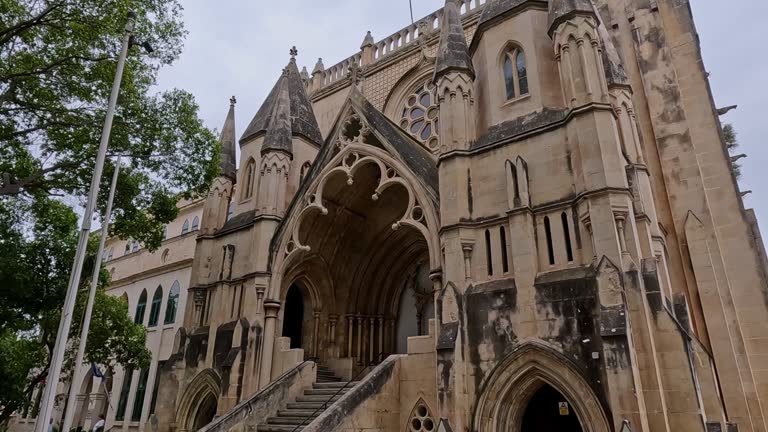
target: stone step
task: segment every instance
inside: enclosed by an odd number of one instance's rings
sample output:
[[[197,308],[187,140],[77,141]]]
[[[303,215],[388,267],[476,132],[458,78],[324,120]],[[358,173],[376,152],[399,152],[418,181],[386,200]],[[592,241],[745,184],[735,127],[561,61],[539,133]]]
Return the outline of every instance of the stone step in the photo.
[[[278,417],[294,417],[305,418],[311,416],[317,416],[323,412],[322,410],[314,409],[287,409],[285,410],[279,410],[277,414]]]
[[[355,386],[358,382],[335,381],[337,382],[318,382],[313,385],[313,388],[318,389],[326,389],[331,388],[336,389],[343,388],[351,388]]]
[[[304,426],[288,425],[261,424],[257,426],[257,431],[262,432],[289,432],[300,431],[304,429]]]
[[[314,401],[310,402],[291,402],[287,403],[287,409],[310,410],[314,410],[323,407],[325,401]]]
[[[342,396],[340,395],[334,397],[330,397],[327,395],[304,395],[306,396],[301,396],[296,399],[297,402],[327,402],[325,401],[333,402],[339,399]]]
[[[316,416],[312,417],[308,417],[270,417],[266,420],[268,424],[283,425],[302,425],[307,426]]]
[[[332,388],[308,389],[304,391],[304,396],[315,395],[325,395],[327,396],[340,395],[344,394],[350,390],[350,388],[344,388],[338,387],[340,388]]]
[[[318,376],[317,381],[318,382],[322,383],[335,382],[340,382],[342,381],[341,378],[335,377],[326,377]]]

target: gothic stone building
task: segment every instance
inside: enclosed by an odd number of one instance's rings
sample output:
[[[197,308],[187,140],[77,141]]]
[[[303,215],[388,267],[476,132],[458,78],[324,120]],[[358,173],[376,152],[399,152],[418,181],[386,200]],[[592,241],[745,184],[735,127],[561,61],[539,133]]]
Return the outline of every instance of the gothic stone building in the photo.
[[[768,315],[764,251],[753,213],[744,208],[731,168],[687,0],[447,0],[444,8],[377,43],[368,33],[358,53],[328,69],[319,61],[311,74],[297,66],[295,49],[280,78],[237,142],[233,101],[222,134],[222,172],[205,200],[182,327],[177,333],[172,356],[161,369],[156,424],[157,431],[559,431],[609,432],[766,431],[768,392]],[[242,156],[236,169],[235,146]]]

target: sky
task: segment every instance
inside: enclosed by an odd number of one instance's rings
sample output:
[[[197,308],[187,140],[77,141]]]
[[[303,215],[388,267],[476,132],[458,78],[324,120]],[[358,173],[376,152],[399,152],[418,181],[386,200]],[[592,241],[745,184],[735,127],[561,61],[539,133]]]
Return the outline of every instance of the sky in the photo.
[[[230,96],[235,95],[238,101],[236,119],[237,137],[241,135],[289,60],[289,51],[292,46],[298,47],[298,64],[312,70],[318,58],[322,57],[326,68],[356,53],[369,29],[377,42],[410,24],[409,0],[285,0],[277,1],[255,0],[182,0],[184,20],[189,32],[182,55],[176,64],[161,71],[158,83],[160,89],[181,88],[194,94],[200,107],[200,114],[208,127],[220,129],[228,109]],[[745,197],[745,206],[756,209],[764,235],[768,236],[768,187],[761,188],[768,176],[761,168],[768,167],[768,144],[759,129],[768,111],[765,107],[768,93],[768,60],[762,54],[760,30],[768,13],[768,2],[751,0],[690,0],[701,42],[705,66],[708,71],[717,107],[739,105],[738,109],[722,117],[722,121],[734,124],[740,144],[739,152],[749,156],[742,160],[741,191],[754,191]],[[442,7],[444,0],[413,0],[414,17],[418,19]]]

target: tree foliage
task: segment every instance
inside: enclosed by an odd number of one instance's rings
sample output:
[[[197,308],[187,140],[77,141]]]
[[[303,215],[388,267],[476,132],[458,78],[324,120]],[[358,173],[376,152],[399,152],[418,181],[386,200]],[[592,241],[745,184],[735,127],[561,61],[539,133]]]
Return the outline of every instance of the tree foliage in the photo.
[[[77,240],[77,217],[71,208],[54,199],[0,198],[0,318],[0,425],[15,411],[29,406],[33,389],[44,381],[47,375]],[[128,306],[119,298],[107,295],[103,288],[109,284],[109,275],[102,267],[87,346],[86,360],[111,370],[116,364],[137,369],[148,366],[151,356],[145,346],[146,336],[144,327],[132,321],[128,313]],[[89,242],[88,254],[70,335],[70,351],[66,353],[70,372],[80,329],[93,267],[96,262],[97,237]]]
[[[90,182],[128,11],[136,11],[136,39],[151,44],[154,51],[149,54],[136,45],[131,49],[127,61],[110,143],[110,154],[130,154],[128,167],[121,172],[115,209],[114,232],[122,238],[136,238],[152,251],[162,242],[163,226],[176,218],[178,194],[193,195],[204,192],[218,171],[219,144],[213,132],[204,127],[197,114],[198,107],[190,93],[176,89],[153,95],[158,69],[175,61],[180,53],[185,32],[181,20],[181,6],[177,0],[0,0],[0,196],[86,195]],[[103,211],[110,181],[102,181],[99,204]],[[115,167],[109,159],[104,173],[109,176]]]
[[[732,154],[736,151],[739,145],[738,141],[737,134],[733,125],[728,123],[723,125],[723,133],[724,139],[729,155],[734,156],[736,155]],[[731,163],[732,170],[737,180],[738,180],[742,177],[741,168],[741,164],[733,160]]]

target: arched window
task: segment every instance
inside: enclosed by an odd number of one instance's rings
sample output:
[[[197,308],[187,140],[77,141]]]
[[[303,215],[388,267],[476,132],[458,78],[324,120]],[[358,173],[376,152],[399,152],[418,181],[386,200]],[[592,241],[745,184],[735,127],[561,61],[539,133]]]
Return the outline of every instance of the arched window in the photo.
[[[188,219],[184,221],[182,228],[181,235],[184,235],[188,233],[190,225],[189,226],[189,221]]]
[[[229,221],[234,213],[236,205],[236,203],[230,200],[228,207],[226,221]]]
[[[506,231],[504,226],[500,226],[500,241],[502,261],[502,267],[503,273],[509,273],[509,264],[508,257],[507,244]]]
[[[151,305],[149,318],[148,327],[153,327],[158,324],[163,294],[161,286],[158,286],[153,296]]]
[[[552,236],[551,225],[549,217],[545,216],[544,221],[544,225],[547,248],[549,263],[550,265],[554,265],[555,261],[553,245]]]
[[[511,47],[504,53],[503,64],[503,71],[506,90],[506,98],[510,100],[529,94],[529,88],[527,76],[527,67],[525,55],[523,51],[516,47]]]
[[[256,165],[254,160],[250,159],[246,168],[245,177],[244,199],[248,199],[252,197],[254,188],[255,177]]]
[[[192,223],[191,230],[194,231],[199,229],[199,217],[197,216],[195,216]]]
[[[300,184],[303,183],[303,182],[307,175],[311,167],[311,163],[308,161],[302,165],[300,172]]]
[[[164,325],[172,324],[175,322],[179,299],[180,287],[179,282],[175,281],[172,286],[170,290],[165,312]]]
[[[420,142],[425,143],[430,150],[436,150],[438,146],[439,123],[438,118],[439,110],[436,105],[433,94],[434,86],[428,81],[420,86],[407,98],[403,108],[400,123],[401,128],[407,132]]]
[[[487,264],[487,271],[489,276],[493,276],[493,269],[491,239],[490,231],[486,229],[485,232],[486,254]]]
[[[134,239],[132,246],[132,252],[136,253],[139,249],[139,242],[135,240]]]
[[[130,253],[131,247],[131,243],[129,240],[126,245],[124,251],[124,255],[128,255]]]
[[[563,228],[565,243],[568,262],[573,262],[574,259],[573,254],[572,245],[570,235],[570,230],[568,218],[566,212],[561,212],[561,219]]]
[[[107,258],[108,261],[113,259],[114,249],[114,247],[111,247],[108,253]]]
[[[138,324],[144,323],[143,321],[146,309],[147,297],[147,291],[143,290],[138,302],[136,310],[134,322]]]

